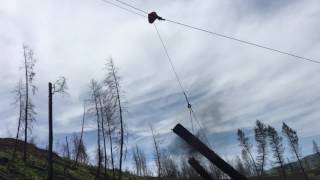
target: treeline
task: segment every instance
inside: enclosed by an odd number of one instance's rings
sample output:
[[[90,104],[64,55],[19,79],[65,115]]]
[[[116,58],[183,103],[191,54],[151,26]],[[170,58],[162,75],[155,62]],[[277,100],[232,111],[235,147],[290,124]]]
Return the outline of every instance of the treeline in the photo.
[[[238,129],[237,134],[238,139],[241,150],[241,160],[239,157],[236,165],[241,173],[249,177],[255,176],[261,178],[269,176],[270,173],[266,173],[266,165],[268,161],[271,161],[271,167],[275,167],[273,169],[277,171],[279,177],[285,180],[290,179],[287,174],[293,173],[300,172],[302,178],[306,180],[310,179],[309,178],[306,169],[307,163],[302,161],[302,155],[300,143],[299,138],[296,131],[283,122],[281,132],[280,134],[274,127],[265,124],[258,120],[257,120],[255,124],[254,131],[254,136],[256,148],[254,150],[253,144],[249,138],[242,129]],[[289,159],[285,157],[285,148],[288,148],[291,153],[296,160],[296,166],[293,166]],[[313,148],[315,153],[320,155],[319,148],[316,142],[313,140]],[[288,142],[286,143],[283,142],[284,138]]]

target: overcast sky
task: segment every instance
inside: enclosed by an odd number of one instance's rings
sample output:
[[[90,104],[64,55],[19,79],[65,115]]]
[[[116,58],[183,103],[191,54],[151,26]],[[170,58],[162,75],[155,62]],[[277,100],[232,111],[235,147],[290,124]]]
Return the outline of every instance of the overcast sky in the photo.
[[[11,105],[13,101],[12,90],[19,79],[23,77],[21,67],[23,62],[22,45],[26,44],[32,48],[38,61],[35,68],[36,74],[35,84],[39,87],[38,93],[33,97],[38,115],[33,132],[40,144],[45,144],[47,139],[47,82],[56,80],[61,75],[66,76],[70,96],[54,96],[54,129],[57,141],[64,136],[80,131],[83,98],[87,92],[90,79],[103,79],[105,61],[112,56],[122,78],[122,87],[126,109],[125,121],[132,137],[128,147],[137,143],[151,154],[152,146],[149,127],[151,123],[162,139],[162,147],[165,148],[176,136],[170,131],[178,121],[190,129],[191,127],[186,104],[154,28],[143,18],[112,6],[100,0],[28,0],[0,0],[0,120],[1,124],[0,137],[14,136],[17,124],[17,110]],[[253,128],[256,118],[279,129],[284,121],[296,130],[301,138],[311,140],[319,135],[320,118],[320,65],[296,59],[292,57],[268,51],[211,35],[166,22],[156,22],[184,87],[187,91],[194,109],[218,153],[225,157],[234,155],[234,151],[239,152],[235,138],[236,128]],[[320,60],[320,1],[316,0],[301,1],[295,0],[270,1],[254,0],[201,0],[164,0],[160,1],[134,0],[125,1],[149,12],[156,11],[160,16],[234,37],[300,55],[309,58]],[[88,121],[86,128],[88,134],[94,130]],[[303,150],[311,154],[311,142]],[[95,144],[87,142],[92,153]],[[86,140],[94,139],[93,135],[88,136]]]

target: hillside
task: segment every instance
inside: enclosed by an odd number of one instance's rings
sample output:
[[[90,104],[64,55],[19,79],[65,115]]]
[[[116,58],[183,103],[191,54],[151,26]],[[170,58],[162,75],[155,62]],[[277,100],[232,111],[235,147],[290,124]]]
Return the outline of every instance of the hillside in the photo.
[[[23,143],[22,141],[18,141],[17,151],[16,155],[12,161],[12,153],[14,148],[15,140],[11,138],[0,138],[0,180],[13,180],[28,179],[37,180],[46,179],[47,175],[47,159],[47,151],[36,147],[36,146],[29,144],[28,145],[29,158],[25,165],[21,159]],[[54,154],[54,179],[66,179],[70,180],[74,179],[81,180],[87,180],[94,179],[96,170],[96,166],[84,165],[79,165],[76,167],[74,167],[74,161],[66,159]],[[142,180],[148,178],[143,178],[134,176],[126,173],[124,179],[128,180],[131,179],[137,179]],[[111,172],[108,172],[109,176],[111,175]],[[103,177],[102,173],[100,177]]]

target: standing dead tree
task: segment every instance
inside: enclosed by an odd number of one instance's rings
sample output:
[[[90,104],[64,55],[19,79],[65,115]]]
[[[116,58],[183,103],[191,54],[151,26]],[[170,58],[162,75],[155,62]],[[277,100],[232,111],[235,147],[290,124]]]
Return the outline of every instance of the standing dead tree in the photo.
[[[67,158],[70,159],[70,152],[68,140],[67,135],[65,138],[66,144],[66,148]]]
[[[132,148],[132,159],[133,159],[136,171],[136,175],[138,176],[142,176],[142,168],[141,164],[142,165],[140,157],[140,150],[137,144],[136,144],[134,148]]]
[[[250,166],[253,164],[256,174],[257,176],[258,174],[258,168],[254,159],[251,151],[252,147],[252,145],[249,141],[249,138],[245,136],[244,130],[238,129],[237,133],[239,144],[242,148],[242,154],[245,160],[247,160],[247,165]],[[251,162],[249,162],[249,159],[250,159]],[[246,158],[249,156],[250,158]]]
[[[34,57],[34,53],[32,49],[25,45],[23,47],[24,65],[25,83],[24,81],[25,85],[24,91],[25,89],[24,98],[25,96],[25,101],[24,106],[25,104],[24,111],[24,134],[24,142],[23,161],[25,162],[27,159],[27,148],[28,136],[28,132],[29,128],[31,131],[31,125],[27,122],[31,122],[35,121],[34,115],[36,114],[34,110],[34,106],[29,95],[29,89],[31,88],[34,96],[37,89],[35,85],[33,85],[33,81],[35,76],[34,68],[36,61]]]
[[[161,177],[162,168],[161,163],[161,156],[159,147],[158,142],[156,139],[156,134],[155,136],[154,130],[151,124],[150,127],[150,128],[152,135],[155,151],[154,156],[155,156],[155,160],[157,168],[158,174],[158,179],[162,178]]]
[[[115,113],[117,106],[117,102],[116,104],[114,95],[107,90],[105,91],[108,91],[104,94],[103,103],[104,104],[103,111],[105,118],[105,119],[107,126],[107,133],[109,140],[110,156],[111,160],[112,174],[112,179],[115,180],[115,166],[114,162],[113,141],[113,133],[115,132],[115,128],[116,128],[114,123]]]
[[[273,157],[276,159],[275,164],[279,166],[280,166],[281,172],[284,179],[285,180],[287,180],[287,176],[284,165],[284,157],[283,159],[284,148],[282,142],[282,137],[278,135],[278,132],[273,127],[269,126],[268,125],[268,130],[269,144],[271,149],[273,153]]]
[[[264,174],[264,169],[266,161],[267,153],[267,138],[268,136],[267,129],[266,125],[261,122],[262,121],[257,120],[256,122],[256,126],[254,130],[255,132],[255,137],[257,144],[257,154],[258,152],[257,159],[257,163],[259,167],[260,175],[261,176],[265,175]]]
[[[18,106],[19,110],[18,124],[16,136],[16,140],[14,148],[12,155],[12,160],[14,159],[18,143],[19,136],[21,127],[21,122],[24,117],[24,111],[23,113],[24,106],[25,106],[23,101],[24,95],[24,91],[22,81],[20,80],[17,85],[13,92],[15,97],[14,101],[14,105]]]
[[[86,156],[85,147],[83,143],[83,136],[84,124],[86,115],[86,111],[85,102],[83,104],[83,110],[84,108],[82,119],[82,124],[81,128],[80,141],[78,144],[75,148],[77,148],[76,153],[75,164],[77,165],[79,158],[79,157],[82,152],[82,156],[84,156],[80,159],[82,159],[82,164],[83,162],[83,160],[87,158],[84,157]]]
[[[102,163],[102,156],[100,142],[100,134],[101,126],[100,128],[101,120],[101,116],[99,108],[99,100],[98,100],[101,93],[101,88],[100,84],[96,81],[95,80],[91,80],[90,87],[91,94],[91,98],[90,99],[94,106],[94,112],[96,117],[97,125],[97,151],[98,165],[97,172],[95,178],[95,179],[99,179],[100,175],[100,171]]]
[[[119,167],[119,180],[123,179],[122,178],[122,167],[124,152],[124,136],[125,126],[123,120],[123,110],[120,92],[120,76],[118,75],[118,71],[114,64],[112,59],[110,58],[108,61],[107,66],[107,70],[108,72],[106,77],[104,81],[110,90],[110,94],[111,93],[116,97],[117,107],[119,114],[120,134],[120,148]]]
[[[107,177],[107,160],[106,143],[105,127],[105,123],[104,106],[102,102],[103,101],[102,99],[103,97],[102,92],[100,92],[98,98],[99,108],[101,116],[101,128],[103,140],[103,148],[104,152],[103,150],[104,156],[104,179],[108,178]]]
[[[81,134],[79,138],[79,135],[75,133],[74,133],[72,137],[72,142],[73,146],[72,153],[72,158],[75,162],[78,157],[77,163],[82,163],[84,164],[88,162],[88,155],[86,151],[86,148],[82,140],[81,139]]]
[[[299,139],[296,131],[291,128],[285,123],[283,121],[282,130],[283,134],[284,134],[288,141],[290,146],[291,150],[296,157],[298,161],[298,163],[300,167],[301,172],[302,172],[305,179],[306,180],[310,179],[308,177],[308,176],[305,171],[300,158],[301,157],[301,153],[299,147]]]
[[[60,77],[57,81],[56,80],[52,86],[52,83],[50,81],[48,85],[49,89],[49,105],[48,103],[49,111],[49,143],[48,162],[48,179],[51,180],[53,179],[53,158],[52,160],[53,152],[53,128],[52,124],[53,118],[52,108],[53,102],[53,95],[57,93],[66,94],[67,86],[65,77]]]
[[[316,141],[314,139],[313,142],[313,151],[318,157],[320,161],[320,150],[318,145]]]

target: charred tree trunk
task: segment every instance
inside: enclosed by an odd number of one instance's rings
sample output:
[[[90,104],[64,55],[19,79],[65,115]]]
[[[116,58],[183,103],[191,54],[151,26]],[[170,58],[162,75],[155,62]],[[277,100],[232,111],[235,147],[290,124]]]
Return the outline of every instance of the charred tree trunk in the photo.
[[[104,122],[104,116],[102,104],[101,99],[101,97],[99,97],[100,112],[101,114],[101,125],[102,129],[103,141],[104,145],[103,143],[104,153],[104,179],[108,178],[107,177],[107,160],[106,145],[106,139],[105,135]]]
[[[111,120],[110,118],[109,120],[107,116],[108,133],[109,138],[110,150],[111,161],[112,167],[112,174],[113,180],[115,180],[115,170],[114,165],[113,150],[112,136],[111,129]]]
[[[23,157],[23,161],[25,162],[27,158],[27,138],[28,124],[28,120],[29,98],[29,87],[28,72],[27,57],[26,50],[24,47],[24,57],[25,63],[24,61],[25,69],[25,101],[25,115],[24,119],[25,123],[25,133],[24,146]]]
[[[71,159],[70,156],[70,151],[68,141],[67,135],[65,138],[66,142],[67,150],[67,158],[70,159]]]
[[[98,145],[97,143],[98,147],[98,166],[97,173],[95,179],[100,179],[100,175],[101,163],[101,154],[100,139],[100,125],[99,118],[100,120],[98,105],[97,100],[97,96],[94,97],[96,111],[97,121],[97,135],[98,141],[97,139],[98,143],[97,141]]]
[[[82,121],[82,126],[81,130],[80,141],[78,146],[78,150],[76,156],[76,160],[75,164],[77,165],[80,152],[80,147],[82,143],[83,133],[84,125],[86,110],[85,106],[84,104],[84,109]]]
[[[15,143],[14,149],[12,154],[12,158],[11,159],[13,160],[15,156],[16,150],[18,145],[18,141],[20,129],[22,117],[22,96],[20,93],[19,98],[19,118],[17,131]]]
[[[150,124],[151,133],[152,131],[153,140],[155,148],[157,161],[158,171],[158,179],[162,178],[161,177],[161,171],[162,167],[161,169],[160,153],[157,141],[156,141],[153,129],[153,128]]]

